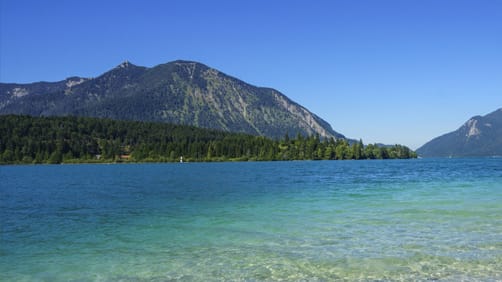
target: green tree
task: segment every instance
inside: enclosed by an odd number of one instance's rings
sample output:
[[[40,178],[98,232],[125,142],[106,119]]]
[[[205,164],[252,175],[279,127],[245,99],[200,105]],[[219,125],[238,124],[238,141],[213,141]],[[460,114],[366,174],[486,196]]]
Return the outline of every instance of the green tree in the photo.
[[[56,150],[51,154],[49,158],[48,163],[53,164],[60,164],[62,162],[63,158],[63,157],[61,152]]]

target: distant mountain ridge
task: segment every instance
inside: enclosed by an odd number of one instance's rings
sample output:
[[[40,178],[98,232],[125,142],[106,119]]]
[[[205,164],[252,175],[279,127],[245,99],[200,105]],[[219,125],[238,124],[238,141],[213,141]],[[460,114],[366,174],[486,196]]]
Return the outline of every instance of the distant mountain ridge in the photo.
[[[0,83],[0,114],[25,114],[33,116],[64,116],[69,115],[108,118],[113,119],[164,122],[259,135],[275,138],[283,137],[286,133],[308,135],[318,134],[323,137],[346,138],[341,134],[334,131],[328,123],[276,90],[270,88],[256,87],[200,63],[188,61],[175,61],[150,68],[138,66],[125,62],[95,78],[72,77],[58,82],[40,82],[28,84]]]
[[[502,156],[502,108],[484,116],[474,116],[466,122],[457,130],[433,139],[421,147],[416,151],[419,156],[428,157],[463,157],[486,156]]]

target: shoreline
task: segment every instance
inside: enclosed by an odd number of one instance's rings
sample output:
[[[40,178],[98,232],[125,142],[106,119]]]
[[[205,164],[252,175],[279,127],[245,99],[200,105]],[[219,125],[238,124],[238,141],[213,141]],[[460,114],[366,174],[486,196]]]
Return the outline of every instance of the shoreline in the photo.
[[[203,163],[231,163],[272,162],[324,162],[322,161],[331,162],[336,162],[343,161],[341,162],[354,161],[375,161],[398,160],[417,160],[423,158],[404,158],[400,159],[394,158],[393,159],[389,158],[390,159],[348,159],[336,160],[314,159],[292,160],[221,160],[199,161],[183,161],[182,163],[174,161],[139,161],[105,162],[73,162],[51,163],[0,163],[0,166],[19,166],[26,165],[24,166],[49,165],[90,165],[94,164],[101,165],[110,165],[133,164],[176,164]],[[485,158],[484,156],[479,158]]]

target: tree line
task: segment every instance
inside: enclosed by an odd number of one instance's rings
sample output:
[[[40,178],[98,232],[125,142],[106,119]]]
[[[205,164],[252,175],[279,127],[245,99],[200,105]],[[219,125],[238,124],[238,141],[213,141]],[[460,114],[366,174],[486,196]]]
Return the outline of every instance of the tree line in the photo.
[[[317,135],[306,137],[299,134],[293,139],[286,134],[281,140],[275,140],[261,136],[225,132],[188,126],[162,123],[127,121],[79,117],[35,117],[14,115],[0,116],[0,164],[41,163],[57,164],[62,163],[118,162],[177,162],[182,156],[185,161],[258,161],[281,160],[324,160],[416,158],[416,153],[404,146],[398,145],[387,147],[372,145],[364,145],[362,141],[350,143],[343,139],[322,139]]]

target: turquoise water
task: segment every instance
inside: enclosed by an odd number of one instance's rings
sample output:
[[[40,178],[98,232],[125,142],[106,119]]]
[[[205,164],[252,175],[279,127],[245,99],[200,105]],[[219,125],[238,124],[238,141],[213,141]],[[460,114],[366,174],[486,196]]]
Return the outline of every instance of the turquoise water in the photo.
[[[338,280],[359,281],[392,280],[489,281],[502,280],[502,159],[417,159],[419,160],[214,163],[107,165],[0,166],[1,218],[0,281],[167,281],[172,280],[195,281],[259,281],[294,280],[325,281]]]

